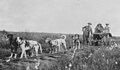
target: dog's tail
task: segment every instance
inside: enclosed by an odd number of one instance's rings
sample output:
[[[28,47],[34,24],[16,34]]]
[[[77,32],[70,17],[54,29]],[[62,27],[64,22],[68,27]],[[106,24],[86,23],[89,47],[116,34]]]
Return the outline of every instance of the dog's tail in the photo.
[[[42,54],[42,47],[40,43],[38,43],[39,47],[39,49],[41,52]]]
[[[63,39],[66,39],[66,35],[61,35],[62,40]]]

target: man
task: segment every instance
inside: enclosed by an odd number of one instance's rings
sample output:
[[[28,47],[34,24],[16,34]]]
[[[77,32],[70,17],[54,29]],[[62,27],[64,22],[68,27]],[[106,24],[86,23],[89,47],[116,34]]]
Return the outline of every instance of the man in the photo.
[[[92,34],[92,30],[91,25],[93,24],[89,23],[88,24],[88,25],[83,27],[82,29],[83,33],[83,42],[84,44],[88,44],[89,42],[89,38]]]

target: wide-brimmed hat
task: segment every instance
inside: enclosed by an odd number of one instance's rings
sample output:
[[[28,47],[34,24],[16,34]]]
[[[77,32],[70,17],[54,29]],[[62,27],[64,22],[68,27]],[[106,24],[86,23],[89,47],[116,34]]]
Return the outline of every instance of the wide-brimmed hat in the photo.
[[[92,23],[89,23],[87,24],[92,25]]]
[[[97,26],[102,25],[101,23],[98,23]]]

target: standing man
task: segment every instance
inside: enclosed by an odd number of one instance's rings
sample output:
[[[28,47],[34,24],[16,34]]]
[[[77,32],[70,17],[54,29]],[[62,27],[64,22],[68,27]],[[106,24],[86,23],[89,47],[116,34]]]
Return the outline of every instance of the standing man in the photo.
[[[82,29],[83,33],[83,44],[89,44],[89,38],[92,34],[92,30],[91,25],[93,24],[89,23],[88,24],[88,25],[83,27]]]

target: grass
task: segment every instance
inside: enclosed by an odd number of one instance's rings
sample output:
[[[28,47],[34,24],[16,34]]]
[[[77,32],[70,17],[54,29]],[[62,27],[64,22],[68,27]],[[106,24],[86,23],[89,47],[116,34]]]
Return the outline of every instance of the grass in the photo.
[[[38,67],[39,69],[44,70],[68,70],[65,68],[67,65],[67,68],[70,62],[72,65],[71,70],[118,70],[120,69],[119,64],[120,66],[120,54],[119,56],[120,51],[119,51],[120,49],[117,49],[117,48],[110,51],[111,50],[108,50],[101,48],[98,50],[99,49],[94,49],[94,47],[87,47],[89,48],[84,48],[84,50],[77,50],[77,51],[74,58],[71,61],[69,54],[70,56],[70,52],[72,55],[72,52],[70,51],[65,53],[51,54],[47,55],[49,54],[44,54],[38,57],[36,57],[30,58],[26,60],[27,59],[18,59],[16,60],[14,59],[9,62],[5,62],[1,60],[0,68],[3,70],[26,70],[26,69],[29,65],[30,69],[31,70],[36,70],[35,67],[35,66],[37,62],[38,61],[34,61],[34,59],[41,60],[39,63],[41,63]],[[95,50],[93,54],[90,56],[89,56],[91,52],[91,49]],[[56,56],[61,56],[59,57],[55,57]],[[3,54],[7,54],[9,53],[5,53]],[[53,55],[54,57],[52,57]]]
[[[46,53],[48,52],[47,48],[49,48],[49,46],[44,42],[46,38],[50,37],[51,38],[53,39],[60,38],[60,34],[61,36],[62,34],[41,33],[37,33],[19,32],[9,32],[13,34],[14,34],[15,38],[17,36],[21,36],[25,38],[23,39],[29,39],[35,40],[41,43],[42,45],[43,50],[44,48],[44,53],[42,54],[40,54],[40,56],[27,59],[11,59],[11,61],[9,62],[5,62],[5,61],[10,54],[9,46],[9,42],[5,41],[1,39],[0,43],[0,70],[32,70],[38,70],[34,67],[38,64],[36,63],[41,63],[37,66],[39,70],[68,70],[70,62],[72,64],[71,69],[72,70],[119,70],[120,68],[120,49],[116,48],[115,48],[112,50],[106,50],[105,47],[98,46],[100,47],[92,46],[84,46],[83,49],[77,50],[73,59],[71,59],[71,56],[73,52],[73,50],[63,53],[50,54]],[[71,40],[72,34],[66,34],[67,36],[67,40],[66,38],[68,49],[72,46],[72,38]],[[2,33],[0,33],[1,38],[2,38]],[[80,39],[82,39],[81,37]],[[115,39],[117,39],[116,37]],[[38,61],[35,61],[36,60]]]

